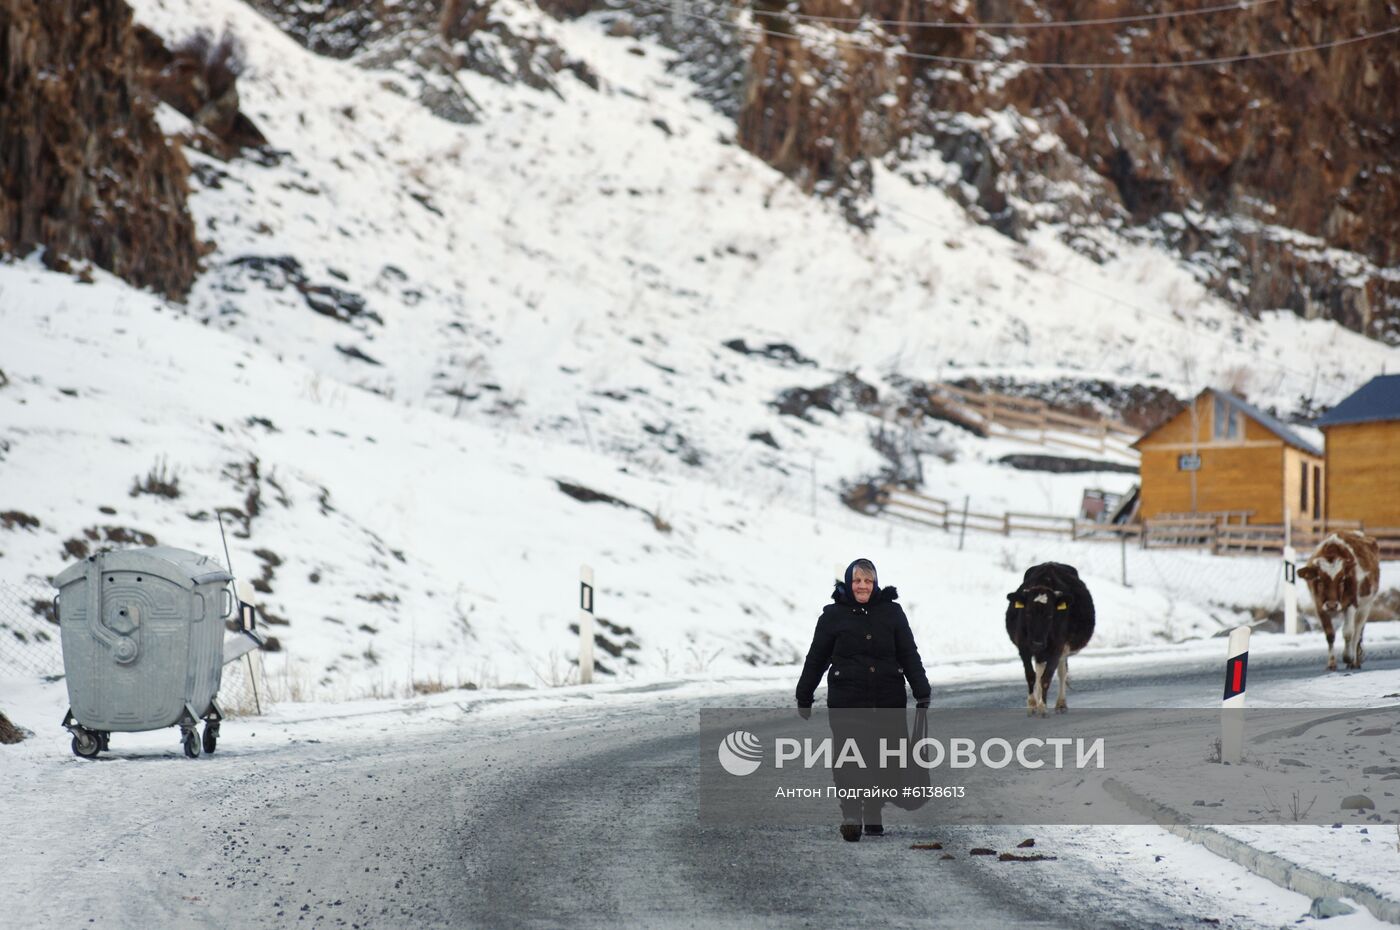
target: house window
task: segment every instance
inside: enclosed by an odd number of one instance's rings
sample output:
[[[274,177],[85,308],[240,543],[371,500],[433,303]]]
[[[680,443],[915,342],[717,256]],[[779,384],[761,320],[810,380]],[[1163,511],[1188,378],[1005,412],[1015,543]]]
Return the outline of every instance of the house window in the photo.
[[[1304,462],[1301,465],[1300,498],[1300,503],[1299,516],[1306,516],[1308,511],[1308,500],[1309,468],[1308,463]]]
[[[1215,439],[1235,440],[1240,438],[1240,430],[1239,413],[1237,409],[1223,398],[1217,396],[1214,400],[1214,429],[1213,434]]]
[[[1321,518],[1321,487],[1320,466],[1315,465],[1313,468],[1313,506],[1312,515],[1315,520]]]

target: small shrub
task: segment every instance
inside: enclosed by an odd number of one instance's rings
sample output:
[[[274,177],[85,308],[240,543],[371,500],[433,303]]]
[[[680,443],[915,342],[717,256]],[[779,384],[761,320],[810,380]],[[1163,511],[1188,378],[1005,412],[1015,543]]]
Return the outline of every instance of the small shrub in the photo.
[[[670,533],[673,528],[671,524],[663,518],[658,507],[658,511],[649,512],[654,528],[661,533]]]
[[[233,87],[237,79],[246,70],[246,54],[241,42],[227,29],[216,39],[209,29],[200,29],[176,45],[173,51],[176,57],[191,59],[199,63],[204,81],[208,89],[209,99],[216,100]]]
[[[59,623],[56,613],[53,601],[48,599],[40,598],[34,598],[29,601],[29,606],[32,614],[48,623],[55,625]]]
[[[7,511],[0,514],[0,526],[8,530],[18,527],[22,529],[30,530],[38,527],[42,524],[38,518],[20,511]]]
[[[138,497],[144,493],[169,499],[178,499],[181,495],[178,471],[170,468],[164,459],[159,459],[146,476],[135,478],[129,493],[131,497]]]

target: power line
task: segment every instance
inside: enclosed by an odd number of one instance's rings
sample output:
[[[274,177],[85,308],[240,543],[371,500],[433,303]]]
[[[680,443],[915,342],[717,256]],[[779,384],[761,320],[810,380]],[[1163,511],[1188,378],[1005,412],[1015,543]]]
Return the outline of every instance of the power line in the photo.
[[[1009,64],[1032,68],[1068,70],[1073,69],[1087,70],[1162,69],[1230,63],[1270,58],[1338,47],[1400,33],[1400,26],[1345,39],[1248,55],[1174,62],[1130,63],[1119,62],[1097,63],[1042,63],[1007,60],[990,60],[928,55],[885,49],[876,49],[857,44],[857,48],[867,51],[909,58],[959,64],[982,65]],[[662,6],[652,0],[641,0],[656,10],[712,23],[744,32],[801,40],[801,36],[687,12],[681,9],[679,0],[672,6]],[[1141,306],[1074,280],[1048,268],[1041,268],[1043,272],[1070,285],[1140,313],[1166,320],[1168,315]],[[920,221],[936,228],[942,228],[933,221],[886,202],[876,202],[879,206]],[[1187,336],[1206,335],[1232,351],[1244,350],[1242,346],[1214,333],[1196,333],[1188,326]],[[1264,363],[1280,371],[1307,378],[1310,374],[1275,360]],[[1179,321],[1174,316],[1169,319],[1174,324]]]
[[[1400,33],[1400,25],[1387,29],[1323,43],[1272,50],[1267,52],[1167,62],[1092,62],[1082,63],[1025,61],[1010,59],[986,59],[936,55],[904,51],[893,48],[874,48],[843,33],[823,38],[869,53],[949,64],[984,66],[1018,66],[1024,68],[1045,70],[1164,70],[1179,68],[1213,66],[1266,59],[1328,49],[1366,41]],[[650,0],[642,0],[657,12],[665,12],[715,24],[750,34],[801,41],[804,37],[794,33],[777,31],[686,11],[677,7],[666,7]]]
[[[886,20],[860,17],[838,17],[773,10],[748,9],[750,15],[812,22],[859,25],[863,24],[905,28],[929,28],[973,30],[1025,30],[1095,26],[1145,22],[1205,15],[1223,12],[1241,12],[1278,2],[1278,0],[1240,0],[1238,2],[1194,9],[1123,16],[1072,20],[1058,20],[1019,22],[977,22]]]

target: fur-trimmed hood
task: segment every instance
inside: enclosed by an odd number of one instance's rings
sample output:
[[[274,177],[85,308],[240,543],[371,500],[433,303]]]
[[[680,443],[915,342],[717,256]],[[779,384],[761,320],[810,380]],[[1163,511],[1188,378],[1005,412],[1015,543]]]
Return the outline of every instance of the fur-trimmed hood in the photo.
[[[832,601],[836,603],[854,607],[870,607],[877,603],[894,602],[898,599],[897,589],[893,586],[880,587],[874,592],[869,602],[864,605],[858,604],[844,582],[837,582],[832,593]]]

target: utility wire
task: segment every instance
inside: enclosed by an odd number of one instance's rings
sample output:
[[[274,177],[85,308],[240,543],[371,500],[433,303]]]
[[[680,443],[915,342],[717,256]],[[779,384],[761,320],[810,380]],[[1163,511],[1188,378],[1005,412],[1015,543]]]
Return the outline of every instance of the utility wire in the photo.
[[[838,17],[773,10],[748,9],[750,15],[766,17],[790,19],[811,22],[860,25],[867,24],[885,27],[979,30],[1025,30],[1095,26],[1146,22],[1189,17],[1226,12],[1242,12],[1279,2],[1277,0],[1239,0],[1233,3],[1191,9],[1144,14],[1074,20],[1057,20],[1018,22],[921,21],[872,19],[861,17]]]
[[[1266,59],[1328,49],[1371,40],[1400,33],[1400,25],[1387,29],[1323,43],[1272,50],[1266,52],[1168,62],[1039,62],[1010,59],[985,59],[915,53],[892,48],[877,48],[841,33],[821,37],[868,53],[948,64],[983,66],[1018,66],[1022,68],[1045,70],[1161,70],[1191,67],[1203,67]],[[677,6],[669,7],[647,0],[642,2],[658,13],[669,13],[712,23],[756,36],[793,39],[801,41],[804,37],[795,33],[777,31],[686,11]]]
[[[1359,36],[1306,46],[1285,48],[1257,54],[1173,62],[1133,63],[1116,62],[1102,63],[1044,63],[975,59],[926,55],[886,49],[876,49],[857,44],[863,50],[910,58],[960,64],[983,65],[1011,64],[1034,68],[1065,70],[1074,69],[1090,70],[1161,69],[1229,63],[1270,58],[1342,46],[1400,33],[1399,26]],[[658,12],[667,12],[705,21],[752,34],[798,39],[803,37],[684,11],[677,4],[668,7],[644,0]],[[1166,320],[1176,324],[1180,322],[1176,317],[1146,308],[1072,279],[1045,267],[1047,274],[1070,285],[1140,313]],[[876,205],[940,229],[938,223],[887,202],[880,201]],[[1242,346],[1214,333],[1204,334],[1192,332],[1188,327],[1188,336],[1206,335],[1232,350],[1244,350]],[[1276,369],[1306,378],[1311,375],[1276,360],[1264,362]]]

